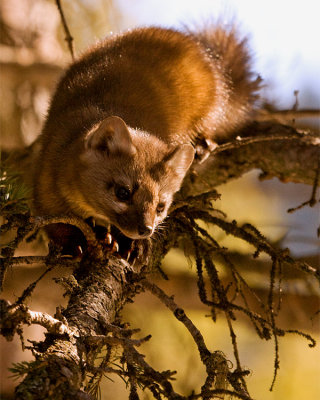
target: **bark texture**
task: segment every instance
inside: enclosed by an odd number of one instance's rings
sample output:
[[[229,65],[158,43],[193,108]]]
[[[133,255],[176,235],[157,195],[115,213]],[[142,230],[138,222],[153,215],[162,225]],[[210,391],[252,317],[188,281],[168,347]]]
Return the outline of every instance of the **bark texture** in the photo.
[[[186,179],[182,190],[183,194],[198,194],[217,186],[238,177],[251,170],[259,168],[262,172],[261,178],[277,177],[284,182],[291,182],[313,184],[316,176],[320,154],[320,137],[318,133],[305,132],[299,131],[292,127],[274,122],[260,122],[256,121],[241,131],[237,139],[217,147],[203,163],[196,165]]]

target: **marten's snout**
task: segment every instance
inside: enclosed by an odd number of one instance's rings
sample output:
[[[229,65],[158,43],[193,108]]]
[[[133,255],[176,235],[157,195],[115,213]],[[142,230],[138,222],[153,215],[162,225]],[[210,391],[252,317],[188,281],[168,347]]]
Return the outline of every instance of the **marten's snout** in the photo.
[[[141,224],[139,224],[138,227],[138,232],[142,237],[146,237],[150,236],[153,232],[153,227],[149,225]]]

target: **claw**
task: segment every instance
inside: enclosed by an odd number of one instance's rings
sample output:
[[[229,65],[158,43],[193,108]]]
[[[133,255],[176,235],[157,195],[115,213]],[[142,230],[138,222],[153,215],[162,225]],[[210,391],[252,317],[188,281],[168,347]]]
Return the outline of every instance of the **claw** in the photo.
[[[119,245],[114,239],[111,251],[112,253],[117,252],[118,254],[119,250]]]
[[[119,252],[119,245],[115,239],[113,237],[110,232],[108,232],[105,237],[105,242],[106,242],[109,247],[110,245],[109,251],[112,253]]]
[[[132,250],[128,250],[124,255],[124,257],[128,262],[130,258],[132,253]]]
[[[113,238],[112,237],[111,233],[108,232],[106,235],[106,241],[108,245],[111,245],[112,243]]]
[[[72,258],[75,260],[81,260],[83,255],[83,250],[81,246],[79,245],[77,245],[74,249],[74,253]]]

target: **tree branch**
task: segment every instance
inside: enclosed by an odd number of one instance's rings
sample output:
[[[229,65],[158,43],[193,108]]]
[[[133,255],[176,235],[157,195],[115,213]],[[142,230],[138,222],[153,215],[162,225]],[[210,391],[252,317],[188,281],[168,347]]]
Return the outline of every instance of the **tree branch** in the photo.
[[[195,164],[185,180],[182,190],[183,195],[202,193],[230,180],[236,178],[253,169],[260,169],[263,173],[262,178],[277,177],[284,182],[296,182],[308,184],[313,184],[317,171],[318,160],[320,156],[320,137],[318,133],[302,132],[289,126],[271,122],[254,122],[241,131],[235,140],[221,145],[215,148],[207,159],[202,163]]]

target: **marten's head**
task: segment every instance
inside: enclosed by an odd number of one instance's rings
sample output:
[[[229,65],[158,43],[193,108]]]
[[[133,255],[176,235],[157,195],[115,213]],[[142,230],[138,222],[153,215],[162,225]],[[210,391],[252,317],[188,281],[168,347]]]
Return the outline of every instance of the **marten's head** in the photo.
[[[126,236],[133,239],[149,238],[166,216],[174,194],[178,191],[194,157],[194,149],[190,144],[176,145],[168,145],[156,137],[140,130],[129,128],[120,117],[109,117],[92,128],[85,138],[84,145],[84,150],[81,156],[81,165],[78,176],[82,197],[87,203],[84,208],[92,210],[92,217],[100,221],[113,224]],[[81,210],[82,204],[77,205]]]

